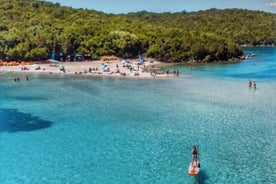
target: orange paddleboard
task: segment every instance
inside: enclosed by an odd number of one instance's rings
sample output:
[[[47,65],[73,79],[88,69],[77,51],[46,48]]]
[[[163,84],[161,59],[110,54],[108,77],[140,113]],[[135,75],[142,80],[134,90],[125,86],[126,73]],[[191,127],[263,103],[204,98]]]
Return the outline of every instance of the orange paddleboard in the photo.
[[[196,161],[192,161],[189,166],[188,170],[188,174],[192,176],[198,175],[200,171],[200,164],[198,160],[194,160]]]

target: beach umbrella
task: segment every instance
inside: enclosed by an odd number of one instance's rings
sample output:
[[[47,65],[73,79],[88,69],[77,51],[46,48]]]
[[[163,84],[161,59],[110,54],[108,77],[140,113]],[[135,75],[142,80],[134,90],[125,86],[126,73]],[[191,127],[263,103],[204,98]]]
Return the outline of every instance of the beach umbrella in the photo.
[[[59,69],[62,70],[64,69],[64,65],[59,65]]]

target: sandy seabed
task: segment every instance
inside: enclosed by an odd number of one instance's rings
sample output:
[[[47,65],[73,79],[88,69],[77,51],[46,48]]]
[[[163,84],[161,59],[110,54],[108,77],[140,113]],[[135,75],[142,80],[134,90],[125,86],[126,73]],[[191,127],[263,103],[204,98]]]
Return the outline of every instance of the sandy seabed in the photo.
[[[136,65],[136,69],[130,69],[130,67],[123,66],[125,61],[118,60],[106,61],[94,60],[96,61],[72,62],[51,62],[53,63],[34,62],[31,64],[21,64],[17,66],[0,66],[0,73],[8,73],[12,72],[19,73],[34,73],[53,74],[72,75],[103,76],[126,77],[145,78],[168,77],[174,76],[172,73],[168,74],[164,72],[158,73],[154,72],[154,67],[155,68],[161,64],[159,61],[154,61],[153,63],[147,62],[141,65]],[[131,63],[138,63],[133,60],[131,60]],[[104,64],[106,66],[104,70],[102,66]]]

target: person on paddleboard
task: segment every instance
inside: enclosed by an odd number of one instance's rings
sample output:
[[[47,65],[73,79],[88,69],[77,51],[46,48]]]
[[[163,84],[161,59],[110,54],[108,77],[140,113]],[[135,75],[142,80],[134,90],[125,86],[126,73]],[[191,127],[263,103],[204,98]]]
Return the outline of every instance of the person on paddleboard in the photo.
[[[195,145],[194,147],[193,145],[192,149],[191,153],[192,151],[192,157],[193,155],[192,159],[194,160],[195,158],[197,160],[198,151]]]

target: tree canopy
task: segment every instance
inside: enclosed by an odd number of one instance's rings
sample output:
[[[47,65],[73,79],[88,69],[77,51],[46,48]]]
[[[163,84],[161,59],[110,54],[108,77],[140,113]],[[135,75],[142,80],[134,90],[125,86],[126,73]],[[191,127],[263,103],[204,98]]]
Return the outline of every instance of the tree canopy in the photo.
[[[75,53],[89,53],[95,60],[104,55],[115,55],[122,58],[132,58],[136,57],[140,54],[157,58],[162,61],[169,62],[179,62],[191,60],[202,61],[208,58],[208,61],[225,60],[242,55],[243,53],[241,45],[245,44],[254,45],[275,45],[276,41],[276,15],[269,13],[237,9],[229,9],[223,10],[211,9],[206,11],[192,12],[188,13],[184,11],[177,13],[157,13],[141,12],[117,15],[105,13],[93,10],[81,9],[76,9],[60,6],[61,4],[34,0],[0,0],[0,59],[5,60],[44,60],[49,58],[52,53],[58,54],[63,52],[63,56],[72,55]]]

